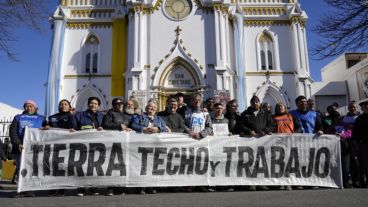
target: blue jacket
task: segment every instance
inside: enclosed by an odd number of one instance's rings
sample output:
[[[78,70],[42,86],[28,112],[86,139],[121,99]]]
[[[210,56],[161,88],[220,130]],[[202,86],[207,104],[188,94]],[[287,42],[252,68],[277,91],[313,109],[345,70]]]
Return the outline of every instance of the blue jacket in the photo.
[[[92,113],[88,110],[85,111],[76,113],[72,120],[72,128],[74,128],[76,130],[92,129],[96,129],[101,126],[102,126],[104,115],[102,112],[96,112],[95,117],[96,115],[97,126],[93,121],[93,117]]]
[[[303,113],[297,110],[294,110],[290,112],[297,121],[298,119],[299,124],[301,125],[302,133],[315,133],[320,130],[321,130],[321,123],[320,118],[315,111],[310,111]]]
[[[24,135],[26,126],[30,128],[40,128],[46,124],[45,117],[41,115],[37,114],[31,114],[33,115],[25,114],[19,114],[14,117],[14,118],[10,126],[10,129],[9,133],[11,140],[12,144],[16,146],[24,144],[23,143]],[[18,147],[13,147],[13,153],[19,153]]]
[[[148,127],[149,123],[149,118],[146,113],[141,115],[135,115],[132,117],[132,121],[131,128],[136,131],[141,133],[143,132],[143,128]],[[153,119],[153,124],[154,126],[159,128],[160,132],[166,132],[167,130],[165,121],[160,117],[155,115]]]

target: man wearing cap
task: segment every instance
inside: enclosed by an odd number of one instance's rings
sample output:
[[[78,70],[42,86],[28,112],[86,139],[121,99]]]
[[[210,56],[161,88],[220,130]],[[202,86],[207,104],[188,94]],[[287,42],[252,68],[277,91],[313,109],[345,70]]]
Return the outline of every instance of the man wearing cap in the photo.
[[[129,130],[130,122],[130,117],[126,114],[124,112],[124,104],[122,99],[120,98],[117,98],[113,99],[112,104],[113,108],[108,111],[105,116],[103,120],[103,126],[105,129],[118,130]]]
[[[16,176],[19,176],[20,163],[21,159],[21,154],[23,147],[23,141],[26,127],[31,128],[40,128],[47,124],[44,116],[37,114],[38,106],[36,102],[32,100],[26,100],[23,105],[24,110],[22,114],[19,114],[15,116],[10,126],[9,133],[13,146],[12,150],[16,160],[16,171],[12,181],[14,181]],[[35,196],[32,194],[19,194],[19,196]]]
[[[353,132],[352,136],[353,140],[360,149],[359,150],[359,155],[360,159],[359,159],[362,164],[362,165],[358,167],[361,167],[364,174],[367,179],[368,177],[368,126],[368,100],[363,102],[359,104],[363,113],[359,116],[356,118],[353,130]]]
[[[124,104],[122,99],[120,98],[116,98],[112,100],[112,106],[113,108],[109,110],[106,114],[103,119],[103,128],[109,130],[118,130],[122,131],[123,130],[128,131],[132,130],[129,128],[130,124],[130,118],[124,111]],[[117,192],[125,194],[123,188],[119,187],[108,187],[106,195],[111,196],[113,196],[115,190],[116,193]]]
[[[177,113],[178,103],[176,99],[175,98],[172,98],[168,99],[166,110],[158,113],[158,116],[162,117],[164,120],[168,129],[169,129],[169,132],[175,132],[182,133],[186,132],[186,127],[184,121],[184,119]]]

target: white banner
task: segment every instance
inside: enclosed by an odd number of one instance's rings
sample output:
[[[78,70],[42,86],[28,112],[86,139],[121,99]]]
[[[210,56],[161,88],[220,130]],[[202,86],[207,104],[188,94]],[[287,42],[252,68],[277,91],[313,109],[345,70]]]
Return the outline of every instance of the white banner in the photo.
[[[342,187],[339,138],[331,135],[324,135],[319,137],[303,134],[275,134],[258,138],[246,138],[234,136],[210,136],[199,141],[190,138],[184,134],[166,133],[150,135],[112,131],[86,131],[71,132],[64,130],[49,130],[27,129],[24,142],[18,191],[54,189],[65,189],[81,187],[93,187],[120,186],[135,187],[158,186],[207,186],[236,185],[279,185],[320,186],[336,188]]]

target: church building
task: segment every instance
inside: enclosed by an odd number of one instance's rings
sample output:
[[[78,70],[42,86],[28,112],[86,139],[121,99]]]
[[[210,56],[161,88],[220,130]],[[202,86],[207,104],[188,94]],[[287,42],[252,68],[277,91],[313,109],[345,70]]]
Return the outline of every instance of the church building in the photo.
[[[290,108],[295,108],[294,99],[300,95],[311,96],[311,85],[313,81],[310,76],[306,37],[306,27],[307,15],[301,8],[297,0],[61,0],[52,18],[53,34],[47,89],[47,116],[57,112],[57,104],[62,99],[68,99],[78,111],[86,110],[88,97],[95,96],[101,99],[101,110],[106,110],[111,107],[111,100],[116,97],[135,98],[142,107],[151,98],[158,100],[160,109],[164,108],[165,100],[171,95],[181,92],[186,95],[201,93],[204,99],[211,97],[221,101],[238,98],[239,111],[244,110],[253,95],[257,95],[261,101],[274,105],[278,102],[282,102]]]

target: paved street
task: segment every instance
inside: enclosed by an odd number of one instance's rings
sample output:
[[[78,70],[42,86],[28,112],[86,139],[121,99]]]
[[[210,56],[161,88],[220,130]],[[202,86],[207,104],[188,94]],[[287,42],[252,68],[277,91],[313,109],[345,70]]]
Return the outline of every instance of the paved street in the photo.
[[[345,189],[347,190],[333,189],[305,190],[281,191],[259,191],[253,192],[247,191],[227,192],[201,193],[197,192],[191,193],[160,193],[153,195],[148,195],[128,194],[121,196],[114,196],[110,197],[101,195],[99,196],[92,196],[78,197],[74,196],[75,191],[67,191],[67,195],[62,197],[47,197],[46,192],[38,192],[38,197],[24,198],[10,198],[15,192],[11,185],[7,185],[5,190],[0,190],[0,207],[35,206],[39,207],[42,206],[48,207],[63,206],[84,206],[88,207],[99,206],[109,207],[124,206],[134,207],[143,206],[165,206],[172,207],[189,206],[204,207],[209,206],[213,207],[218,206],[278,206],[282,207],[289,206],[297,207],[310,206],[316,207],[321,206],[347,207],[349,206],[360,207],[364,207],[368,206],[368,189]]]

